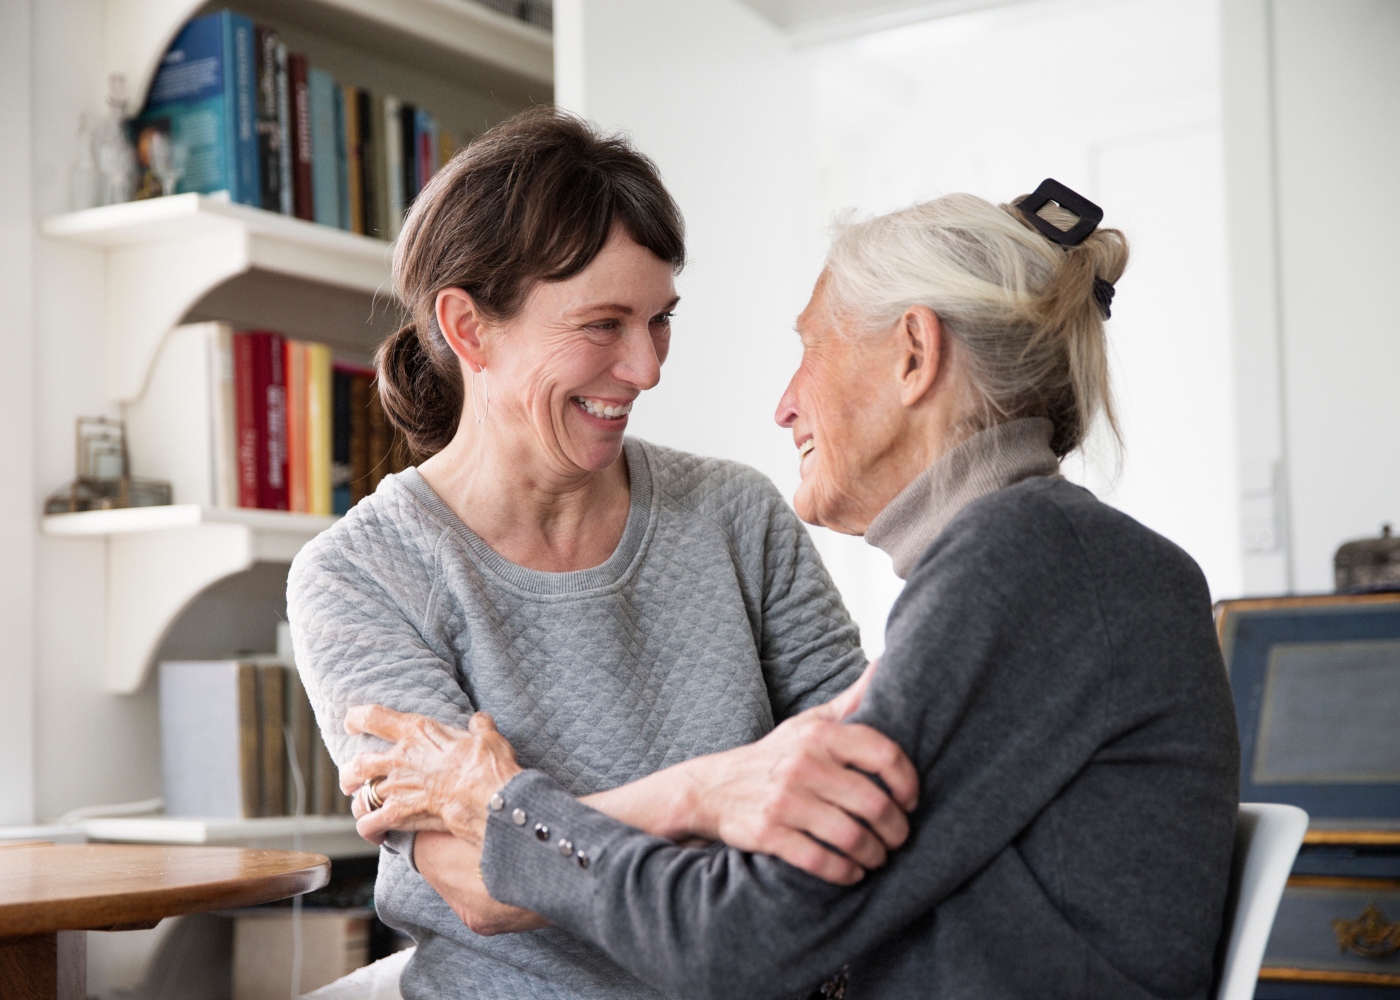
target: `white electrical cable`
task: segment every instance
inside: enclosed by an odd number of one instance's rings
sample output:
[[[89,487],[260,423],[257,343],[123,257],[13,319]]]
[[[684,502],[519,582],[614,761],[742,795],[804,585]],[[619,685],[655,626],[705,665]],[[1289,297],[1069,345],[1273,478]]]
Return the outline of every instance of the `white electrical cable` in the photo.
[[[299,852],[302,848],[301,819],[305,816],[306,796],[305,782],[296,752],[292,728],[284,726],[284,737],[294,789],[294,815],[298,821],[293,829],[293,849]],[[297,1000],[301,996],[300,986],[303,958],[302,925],[302,896],[298,895],[292,898],[292,929],[293,951],[291,989],[291,1000]]]

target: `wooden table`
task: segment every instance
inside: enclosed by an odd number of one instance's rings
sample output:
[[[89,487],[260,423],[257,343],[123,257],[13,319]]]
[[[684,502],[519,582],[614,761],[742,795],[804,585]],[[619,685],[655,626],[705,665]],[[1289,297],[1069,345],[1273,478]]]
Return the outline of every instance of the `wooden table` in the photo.
[[[323,855],[298,852],[233,848],[90,844],[46,844],[0,848],[0,996],[7,1000],[82,1000],[86,994],[85,931],[150,929],[164,917],[264,903],[309,892],[327,884],[331,863]]]

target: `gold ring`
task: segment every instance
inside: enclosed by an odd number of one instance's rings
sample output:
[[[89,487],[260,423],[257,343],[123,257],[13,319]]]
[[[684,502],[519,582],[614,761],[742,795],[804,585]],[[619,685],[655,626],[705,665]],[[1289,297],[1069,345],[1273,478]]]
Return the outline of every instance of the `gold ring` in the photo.
[[[366,781],[363,787],[364,799],[369,811],[375,811],[379,809],[384,805],[384,801],[379,795],[377,786],[380,781],[385,780],[381,777],[377,777]]]

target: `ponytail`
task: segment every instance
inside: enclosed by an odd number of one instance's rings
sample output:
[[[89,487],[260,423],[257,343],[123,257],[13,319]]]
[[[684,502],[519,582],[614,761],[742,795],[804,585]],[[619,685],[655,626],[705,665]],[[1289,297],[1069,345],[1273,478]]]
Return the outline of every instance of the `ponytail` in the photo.
[[[458,363],[440,334],[424,337],[411,322],[382,342],[375,355],[380,401],[387,417],[404,437],[415,457],[432,455],[447,445],[456,434],[463,407],[463,383]]]

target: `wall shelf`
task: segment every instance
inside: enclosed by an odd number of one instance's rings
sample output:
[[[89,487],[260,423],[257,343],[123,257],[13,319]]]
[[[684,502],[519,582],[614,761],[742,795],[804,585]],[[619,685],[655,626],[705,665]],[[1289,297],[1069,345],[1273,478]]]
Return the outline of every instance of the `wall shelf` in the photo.
[[[384,241],[229,202],[226,195],[185,194],[90,209],[51,217],[41,225],[44,235],[97,249],[105,254],[106,308],[106,371],[109,396],[118,401],[131,401],[139,396],[164,337],[212,290],[236,277],[258,271],[370,296],[387,293],[390,279],[390,247]]]
[[[333,859],[377,855],[378,848],[357,836],[354,818],[347,816],[270,817],[251,819],[215,819],[154,816],[150,817],[96,818],[78,824],[89,841],[204,845],[289,850],[299,843],[298,849],[327,855]]]
[[[425,71],[471,85],[527,93],[533,88],[553,87],[553,43],[551,33],[497,12],[471,0],[246,0],[233,5],[244,13],[311,27],[319,34],[396,59]],[[104,0],[106,71],[125,75],[134,108],[142,105],[160,59],[186,21],[207,6],[199,0]]]
[[[204,507],[193,503],[50,515],[42,519],[42,533],[47,536],[104,538],[107,547],[105,685],[110,692],[128,694],[140,689],[156,653],[175,620],[200,593],[219,580],[248,569],[258,562],[290,563],[302,546],[335,522],[334,518],[274,511]]]

